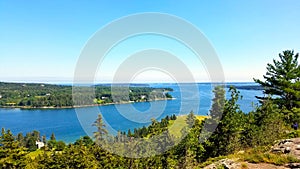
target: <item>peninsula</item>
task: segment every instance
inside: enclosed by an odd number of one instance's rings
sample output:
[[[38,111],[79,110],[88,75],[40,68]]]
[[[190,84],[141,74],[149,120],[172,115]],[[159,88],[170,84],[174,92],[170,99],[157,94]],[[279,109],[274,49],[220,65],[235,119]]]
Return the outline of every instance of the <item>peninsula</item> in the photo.
[[[36,83],[12,83],[0,82],[0,107],[13,108],[67,108],[78,107],[93,106],[111,104],[120,104],[137,102],[141,102],[172,99],[172,96],[168,93],[174,90],[171,88],[155,88],[144,85],[128,84],[113,84],[115,85],[106,84],[83,86],[59,85]],[[77,92],[74,92],[74,88]]]

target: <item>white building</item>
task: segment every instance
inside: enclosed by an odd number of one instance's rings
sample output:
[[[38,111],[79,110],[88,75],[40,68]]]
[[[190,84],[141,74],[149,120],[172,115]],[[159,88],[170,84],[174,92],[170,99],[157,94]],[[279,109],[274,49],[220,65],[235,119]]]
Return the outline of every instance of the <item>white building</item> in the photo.
[[[39,149],[45,146],[44,142],[36,141],[36,145],[38,149]]]

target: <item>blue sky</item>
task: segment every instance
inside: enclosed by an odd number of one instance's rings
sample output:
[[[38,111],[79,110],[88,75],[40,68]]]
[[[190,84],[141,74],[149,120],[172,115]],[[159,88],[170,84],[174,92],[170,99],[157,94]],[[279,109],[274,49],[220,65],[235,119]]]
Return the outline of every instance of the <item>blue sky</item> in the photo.
[[[195,0],[183,1],[175,0],[149,1],[133,0],[129,1],[123,0],[72,1],[68,0],[37,1],[32,0],[26,1],[0,0],[0,81],[41,81],[45,82],[56,81],[72,81],[76,63],[82,49],[91,36],[98,30],[112,21],[128,15],[146,12],[161,12],[177,16],[195,25],[209,40],[214,47],[222,64],[224,70],[226,81],[252,81],[252,77],[261,78],[265,71],[266,64],[276,58],[281,51],[288,49],[294,49],[297,54],[300,50],[300,12],[300,0],[260,0],[242,1],[238,0],[226,1],[203,1]],[[116,50],[108,54],[107,58],[99,68],[99,80],[105,82],[111,81],[114,70],[121,63],[119,57],[126,57],[130,51],[134,51],[141,48],[148,48],[159,47],[174,53],[190,67],[197,81],[209,81],[204,68],[200,64],[193,62],[193,56],[185,49],[180,50],[180,45],[165,38],[147,35],[124,43],[117,46]],[[149,71],[139,75],[138,81],[148,80],[153,81],[168,81],[168,76]]]

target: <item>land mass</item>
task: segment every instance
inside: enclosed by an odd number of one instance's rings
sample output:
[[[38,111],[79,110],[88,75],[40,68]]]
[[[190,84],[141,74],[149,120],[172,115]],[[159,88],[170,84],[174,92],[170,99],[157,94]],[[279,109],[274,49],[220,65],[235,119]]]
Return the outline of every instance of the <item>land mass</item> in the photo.
[[[235,88],[241,90],[264,90],[264,87],[263,87],[259,85],[239,85],[241,86],[237,85],[234,85]],[[227,87],[229,87],[228,85]]]
[[[114,104],[121,104],[137,102],[142,102],[151,101],[173,99],[169,92],[173,91],[173,88],[156,88],[145,86],[140,86],[127,84],[109,85],[78,86],[64,85],[59,85],[36,83],[10,83],[0,82],[0,107],[5,108],[63,108],[84,107],[101,105]]]

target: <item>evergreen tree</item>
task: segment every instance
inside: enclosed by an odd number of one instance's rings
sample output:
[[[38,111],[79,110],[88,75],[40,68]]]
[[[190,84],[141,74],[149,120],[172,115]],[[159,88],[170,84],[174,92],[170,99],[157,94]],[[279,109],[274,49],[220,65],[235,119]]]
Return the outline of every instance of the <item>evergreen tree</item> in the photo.
[[[19,133],[17,136],[17,140],[20,144],[20,147],[25,146],[25,141],[24,137],[22,133]]]
[[[96,130],[98,131],[94,132],[94,136],[96,140],[96,141],[100,141],[104,139],[107,136],[108,132],[106,128],[106,126],[104,122],[103,121],[101,114],[98,114],[98,118],[96,120],[93,125],[94,126],[98,129]]]
[[[217,127],[214,132],[209,139],[205,142],[206,158],[219,156],[222,155],[226,155],[232,153],[237,150],[241,149],[241,141],[240,143],[241,136],[241,132],[242,132],[245,121],[245,114],[239,109],[239,105],[237,105],[237,102],[239,98],[240,98],[239,93],[235,88],[231,86],[229,90],[230,93],[231,91],[231,97],[229,100],[225,100],[225,103],[223,113],[219,123]],[[224,97],[226,96],[221,96]]]
[[[281,108],[286,108],[287,110],[291,110],[295,107],[300,108],[300,65],[298,64],[298,60],[299,54],[294,54],[295,51],[287,50],[280,54],[279,55],[279,60],[273,60],[273,64],[267,64],[267,71],[264,76],[265,82],[258,79],[254,79],[254,81],[264,87],[264,94],[272,96],[269,99],[269,96],[263,97],[256,97],[262,101],[270,99]]]
[[[9,130],[6,131],[6,133],[4,128],[2,128],[2,134],[0,138],[0,145],[4,148],[9,148],[7,149],[14,147],[15,143],[14,145],[15,140],[13,135],[11,131]]]
[[[52,133],[50,139],[50,140],[55,141],[56,141],[56,137],[55,137],[54,133]]]
[[[132,134],[130,129],[128,129],[127,135],[128,137],[132,137]]]
[[[45,145],[47,143],[46,136],[44,134],[42,137],[42,141]]]
[[[186,123],[187,123],[189,128],[191,128],[194,124],[196,118],[193,111],[191,111],[188,115],[186,119]]]
[[[205,121],[204,127],[205,128],[203,129],[210,133],[207,134],[209,134],[214,131],[218,124],[221,119],[224,110],[225,102],[225,91],[223,86],[217,86],[213,89],[214,97],[212,100],[212,105],[210,111],[209,109],[209,114],[208,114],[210,118]]]

